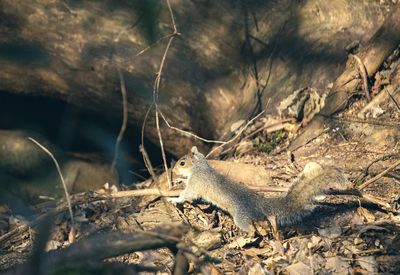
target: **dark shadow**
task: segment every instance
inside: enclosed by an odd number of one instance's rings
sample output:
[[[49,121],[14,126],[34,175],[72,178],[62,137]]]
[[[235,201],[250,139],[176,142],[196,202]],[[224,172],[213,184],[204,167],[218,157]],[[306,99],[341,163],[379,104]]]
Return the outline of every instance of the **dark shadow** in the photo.
[[[36,43],[25,41],[19,41],[17,42],[6,42],[0,43],[0,58],[8,61],[16,63],[22,65],[39,65],[44,66],[48,65],[50,61],[50,57],[41,45]]]
[[[22,129],[36,133],[46,138],[52,143],[59,147],[64,151],[95,157],[95,160],[111,163],[113,156],[115,140],[117,136],[122,119],[119,117],[106,117],[102,114],[81,109],[70,105],[60,100],[38,97],[11,94],[0,90],[0,129],[11,130],[18,130]],[[122,182],[129,183],[137,178],[128,171],[131,170],[148,177],[144,164],[142,162],[142,156],[138,149],[141,140],[140,131],[135,125],[130,124],[128,127],[120,148],[120,154],[118,166]],[[150,141],[146,139],[146,148],[155,167],[163,162],[159,153],[159,148]]]

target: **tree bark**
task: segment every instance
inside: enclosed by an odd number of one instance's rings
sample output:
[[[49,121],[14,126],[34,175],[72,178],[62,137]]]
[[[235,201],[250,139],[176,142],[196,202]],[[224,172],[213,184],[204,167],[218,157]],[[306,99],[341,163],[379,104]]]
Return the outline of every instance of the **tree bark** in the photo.
[[[292,142],[289,149],[293,151],[304,145],[322,133],[325,127],[325,118],[330,116],[344,108],[347,104],[348,99],[351,97],[362,80],[359,75],[354,58],[350,56],[345,69],[341,75],[335,81],[331,92],[327,98],[324,108],[320,112],[310,123],[302,134]],[[368,77],[372,77],[376,72],[385,60],[396,48],[400,43],[400,5],[397,5],[371,39],[361,50],[357,55],[362,61],[366,69]]]
[[[175,39],[168,54],[162,75],[159,98],[160,108],[173,125],[205,137],[217,139],[228,135],[231,124],[239,120],[246,119],[263,109],[269,100],[268,113],[276,113],[275,106],[291,92],[305,86],[323,87],[335,79],[342,69],[346,59],[345,46],[355,40],[367,41],[382,23],[387,13],[386,8],[371,0],[355,5],[351,0],[332,1],[312,0],[297,2],[288,0],[280,1],[193,1],[173,0],[171,4],[180,36]],[[21,94],[59,98],[77,106],[92,110],[103,116],[114,116],[116,123],[120,123],[118,118],[122,112],[117,68],[121,69],[125,77],[128,96],[129,122],[141,126],[146,112],[153,100],[153,84],[167,41],[165,37],[173,32],[170,15],[164,1],[87,1],[35,0],[29,1],[1,0],[0,5],[0,90]],[[161,129],[167,149],[177,156],[185,153],[195,140],[171,130],[162,122]],[[158,144],[154,113],[151,111],[145,135]]]

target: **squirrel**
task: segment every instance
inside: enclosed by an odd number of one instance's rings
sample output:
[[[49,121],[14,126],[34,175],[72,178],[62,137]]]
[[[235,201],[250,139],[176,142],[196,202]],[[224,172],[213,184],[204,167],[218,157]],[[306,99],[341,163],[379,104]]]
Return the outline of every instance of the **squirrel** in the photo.
[[[269,220],[273,227],[280,226],[289,225],[299,221],[305,216],[311,212],[315,206],[314,202],[317,197],[333,189],[337,189],[344,190],[347,180],[341,172],[333,167],[326,167],[314,162],[308,163],[301,174],[297,178],[288,192],[286,196],[274,198],[268,198],[261,195],[242,184],[230,180],[213,169],[208,163],[204,155],[199,152],[196,147],[193,147],[190,153],[180,158],[173,168],[173,174],[180,178],[183,178],[186,186],[178,198],[170,198],[169,201],[175,203],[181,203],[198,199],[202,199],[213,204],[229,213],[232,217],[237,227],[244,231],[249,232],[254,222],[258,221]],[[274,223],[271,222],[270,217],[273,217]]]

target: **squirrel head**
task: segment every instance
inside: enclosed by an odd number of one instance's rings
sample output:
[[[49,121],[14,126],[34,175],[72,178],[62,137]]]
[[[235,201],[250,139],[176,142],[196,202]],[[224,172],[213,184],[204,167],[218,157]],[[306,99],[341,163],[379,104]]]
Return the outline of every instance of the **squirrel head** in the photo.
[[[193,172],[197,169],[208,166],[206,159],[204,155],[198,151],[196,146],[193,146],[190,152],[189,153],[178,160],[173,169],[173,172],[178,178],[183,177],[187,178],[191,176]]]

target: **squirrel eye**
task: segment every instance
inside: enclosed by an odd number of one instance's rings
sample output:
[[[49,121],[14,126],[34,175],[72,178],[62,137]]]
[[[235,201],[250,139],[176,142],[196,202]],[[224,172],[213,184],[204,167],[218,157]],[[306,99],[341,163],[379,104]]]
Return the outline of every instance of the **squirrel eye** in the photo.
[[[185,166],[186,162],[184,161],[182,161],[178,164],[181,166]]]

